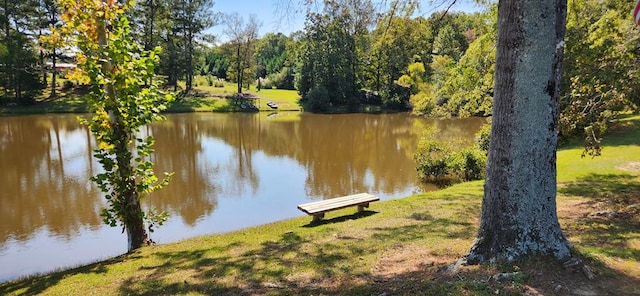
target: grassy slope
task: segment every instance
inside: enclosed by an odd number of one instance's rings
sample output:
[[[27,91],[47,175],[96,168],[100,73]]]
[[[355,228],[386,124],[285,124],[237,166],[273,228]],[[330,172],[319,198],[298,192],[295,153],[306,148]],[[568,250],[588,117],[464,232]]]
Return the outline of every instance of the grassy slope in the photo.
[[[198,295],[335,295],[379,295],[383,293],[394,295],[483,295],[528,294],[580,293],[584,295],[637,295],[640,291],[640,179],[639,172],[626,172],[615,167],[640,161],[640,116],[623,120],[624,126],[605,140],[604,156],[593,159],[580,159],[581,148],[562,149],[558,154],[559,190],[558,200],[560,220],[565,233],[598,276],[595,280],[588,280],[579,273],[563,269],[559,264],[546,260],[531,260],[508,266],[463,267],[456,273],[446,272],[446,267],[466,252],[472,243],[477,227],[483,189],[481,181],[459,184],[443,190],[375,204],[365,214],[353,215],[353,208],[330,213],[323,224],[309,226],[310,217],[303,217],[220,235],[205,236],[165,245],[146,247],[134,253],[76,269],[9,283],[0,284],[0,294],[36,294],[61,295],[93,293],[99,295],[137,294],[142,295],[175,294]],[[521,274],[510,281],[501,282],[486,280],[493,274],[520,270]]]

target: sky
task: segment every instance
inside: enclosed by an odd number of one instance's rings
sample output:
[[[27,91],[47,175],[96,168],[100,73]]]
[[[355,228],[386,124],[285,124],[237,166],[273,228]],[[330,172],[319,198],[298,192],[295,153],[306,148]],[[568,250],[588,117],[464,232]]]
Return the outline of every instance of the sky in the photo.
[[[278,3],[289,1],[290,0],[214,0],[213,11],[226,14],[236,12],[247,22],[250,15],[254,14],[261,21],[262,25],[259,32],[260,38],[269,32],[281,32],[287,35],[298,30],[304,29],[304,10],[297,7],[301,11],[297,13],[291,13],[289,17],[284,17],[279,11]],[[464,11],[469,12],[482,10],[471,0],[457,0],[452,9],[455,11]],[[435,11],[440,11],[445,9],[447,5],[434,5],[430,6],[426,3],[433,2],[440,3],[444,2],[448,3],[451,0],[424,0],[423,6],[421,11],[426,17]],[[224,25],[219,25],[206,32],[216,35],[217,39],[223,41],[227,38],[223,35]],[[291,0],[295,3],[299,3],[299,0]]]

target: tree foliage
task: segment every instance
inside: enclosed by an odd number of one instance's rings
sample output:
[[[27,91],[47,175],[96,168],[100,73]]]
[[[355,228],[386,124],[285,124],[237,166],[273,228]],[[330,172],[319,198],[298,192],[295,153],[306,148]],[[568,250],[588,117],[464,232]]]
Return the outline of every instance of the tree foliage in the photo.
[[[196,73],[198,56],[203,42],[211,41],[212,37],[204,32],[218,23],[220,15],[212,11],[214,3],[212,0],[145,0],[137,3],[126,13],[132,21],[132,32],[145,50],[151,50],[157,46],[161,46],[163,50],[161,54],[161,63],[157,69],[158,73],[168,77],[167,83],[177,88],[178,79],[185,79],[185,91],[189,91],[193,86],[193,80]]]
[[[41,89],[41,85],[38,79],[39,68],[35,44],[32,34],[38,25],[36,12],[38,7],[37,1],[31,0],[26,1],[6,0],[0,3],[0,87],[3,100],[0,100],[0,104],[5,102],[10,99],[15,103],[28,104],[32,103],[37,92]]]
[[[57,73],[56,66],[59,59],[63,57],[61,50],[58,46],[63,43],[62,36],[59,34],[55,34],[48,29],[52,27],[55,28],[61,26],[60,13],[57,1],[53,0],[40,0],[39,5],[39,10],[41,18],[38,22],[39,26],[38,31],[38,38],[40,42],[40,62],[43,78],[43,84],[47,84],[46,65],[45,59],[48,58],[51,62],[51,72],[52,76],[50,90],[50,97],[56,97],[57,79]]]
[[[638,38],[637,29],[629,13],[632,8],[632,3],[621,4],[598,0],[589,1],[569,1],[565,61],[566,70],[562,80],[562,93],[560,101],[559,133],[562,140],[578,135],[584,135],[587,148],[584,153],[595,155],[599,153],[599,142],[614,117],[622,111],[636,110],[639,102],[639,62],[637,42]],[[490,10],[478,17],[473,24],[467,39],[473,40],[457,62],[454,57],[434,55],[427,71],[431,74],[426,92],[420,92],[412,97],[411,102],[416,113],[436,116],[458,116],[489,115],[493,100],[493,72],[495,67],[496,19],[497,6],[493,6]]]
[[[367,5],[367,1],[343,1],[325,0],[323,13],[307,12],[304,36],[301,43],[300,67],[299,72],[298,89],[302,96],[302,101],[311,106],[318,106],[317,102],[311,101],[317,99],[328,103],[328,107],[345,107],[350,110],[355,110],[360,103],[359,98],[359,92],[362,82],[358,75],[359,70],[362,66],[360,54],[364,52],[359,45],[363,45],[361,41],[361,36],[367,33],[367,26],[370,20],[364,17],[372,13],[372,8]],[[310,97],[306,95],[312,90],[318,88],[325,88],[329,97],[323,98],[316,95]]]
[[[457,16],[456,21],[458,34],[454,36],[450,25],[446,25],[440,32],[434,42],[434,55],[429,65],[431,75],[428,81],[430,86],[426,88],[426,92],[415,95],[411,100],[415,113],[436,116],[489,116],[493,97],[493,78],[495,63],[495,45],[496,39],[495,20],[496,10],[481,14],[475,14],[475,16]],[[467,45],[469,46],[458,46],[458,44]],[[464,48],[463,52],[457,48]],[[443,48],[444,44],[449,46]]]
[[[243,18],[237,13],[233,13],[225,16],[225,28],[224,33],[231,40],[229,41],[231,52],[228,53],[230,60],[229,76],[233,77],[237,84],[237,93],[242,93],[242,85],[248,85],[257,78],[255,74],[256,72],[256,66],[254,61],[254,57],[259,28],[262,25],[255,15],[251,15],[246,24]]]
[[[445,142],[437,139],[438,130],[429,129],[425,132],[420,141],[414,155],[418,175],[422,180],[438,184],[445,185],[455,181],[466,181],[479,180],[483,178],[487,160],[487,149],[485,149],[486,141],[488,141],[488,129],[484,128],[476,134],[476,144],[470,147],[465,147],[459,143],[453,142]]]
[[[133,42],[128,20],[124,13],[130,6],[112,1],[107,2],[87,0],[62,0],[61,4],[65,12],[62,16],[64,23],[59,30],[61,34],[72,37],[70,45],[76,47],[81,51],[77,53],[78,70],[72,74],[74,78],[88,84],[91,90],[88,99],[95,113],[90,120],[82,120],[83,124],[87,125],[97,140],[98,146],[94,151],[94,155],[105,171],[91,178],[105,194],[108,206],[102,213],[105,223],[112,226],[121,225],[127,233],[129,252],[149,242],[145,224],[145,220],[150,232],[154,226],[163,222],[166,215],[143,211],[140,202],[146,195],[165,186],[168,182],[168,175],[160,181],[155,175],[152,164],[148,159],[153,150],[154,139],[150,136],[143,138],[140,134],[140,127],[151,122],[163,119],[159,114],[173,98],[169,95],[161,95],[157,85],[157,80],[149,85],[148,81],[152,80],[158,61],[159,48],[149,51],[144,51],[141,46]]]
[[[632,2],[616,3],[605,1],[575,1],[569,1],[568,8],[567,36],[566,45],[566,74],[563,80],[564,95],[560,101],[561,114],[560,121],[560,131],[562,135],[569,136],[584,133],[587,153],[594,155],[600,154],[599,139],[607,129],[611,121],[620,111],[636,109],[638,105],[640,96],[640,51],[637,45],[639,37],[637,28],[629,12],[632,10]]]
[[[418,8],[416,3],[412,1],[393,1],[390,5],[390,9],[382,15],[371,34],[372,43],[369,52],[369,58],[366,87],[380,94],[382,103],[388,106],[402,107],[408,105],[410,93],[404,88],[396,83],[399,78],[406,73],[408,65],[417,62],[424,62],[423,58],[430,58],[433,37],[432,30],[427,21],[421,18],[417,19],[413,17]]]
[[[256,53],[257,65],[258,63],[257,76],[260,78],[265,78],[274,86],[279,89],[295,89],[294,80],[294,72],[293,68],[294,62],[292,59],[293,55],[288,52],[293,49],[289,46],[292,42],[292,38],[288,37],[281,33],[276,34],[268,33],[258,42]]]

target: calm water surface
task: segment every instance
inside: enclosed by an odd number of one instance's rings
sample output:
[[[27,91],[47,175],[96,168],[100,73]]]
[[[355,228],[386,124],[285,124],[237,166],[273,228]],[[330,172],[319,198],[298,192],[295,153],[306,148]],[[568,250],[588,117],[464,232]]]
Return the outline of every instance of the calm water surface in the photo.
[[[159,244],[199,235],[224,232],[303,215],[295,206],[301,203],[367,191],[386,200],[435,189],[417,182],[412,156],[420,136],[428,126],[435,126],[441,139],[471,139],[484,120],[479,118],[440,120],[411,117],[405,114],[370,115],[360,114],[336,115],[319,115],[303,113],[255,114],[212,114],[170,114],[166,121],[146,127],[142,132],[156,137],[156,153],[153,157],[158,172],[171,171],[175,173],[170,185],[146,200],[145,206],[171,212],[171,219],[150,236]],[[126,235],[120,229],[104,226],[99,213],[105,204],[101,194],[88,179],[101,170],[90,152],[96,144],[86,129],[79,125],[75,115],[39,115],[35,116],[0,117],[0,281],[10,280],[20,276],[83,264],[121,254],[126,252]]]

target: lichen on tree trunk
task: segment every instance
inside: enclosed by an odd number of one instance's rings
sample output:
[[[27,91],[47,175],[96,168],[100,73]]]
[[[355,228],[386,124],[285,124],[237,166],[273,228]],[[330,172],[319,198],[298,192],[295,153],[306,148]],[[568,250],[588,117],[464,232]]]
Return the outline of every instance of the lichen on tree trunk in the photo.
[[[562,260],[570,255],[570,246],[559,226],[556,208],[556,163],[558,102],[566,18],[566,0],[522,1],[503,1],[499,2],[498,19],[498,34],[492,128],[481,217],[481,224],[475,241],[468,255],[464,258],[467,264],[500,261],[512,261],[531,255],[550,255]]]

